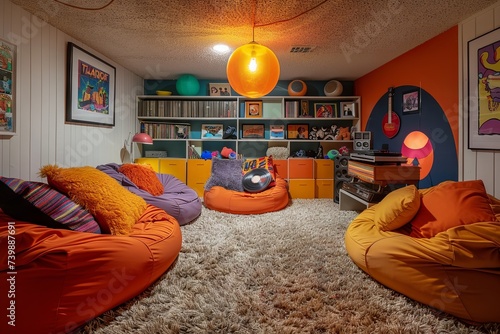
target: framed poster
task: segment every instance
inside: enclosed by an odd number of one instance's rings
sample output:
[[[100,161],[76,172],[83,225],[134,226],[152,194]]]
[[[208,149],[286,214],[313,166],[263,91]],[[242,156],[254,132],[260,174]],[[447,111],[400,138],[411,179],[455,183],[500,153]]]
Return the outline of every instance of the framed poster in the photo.
[[[210,140],[211,139],[223,139],[223,124],[202,124],[201,127],[201,139],[205,140],[206,139]]]
[[[245,117],[248,118],[262,118],[263,116],[262,105],[262,101],[246,101],[245,104]]]
[[[115,86],[116,68],[72,43],[68,43],[67,56],[67,94],[66,123],[83,124],[111,127],[115,125]]]
[[[500,150],[500,96],[498,93],[500,90],[500,61],[496,59],[497,50],[500,46],[500,27],[468,42],[468,82],[469,86],[468,113],[468,149],[479,149]]]
[[[15,67],[16,57],[16,46],[0,39],[0,134],[14,134],[16,129],[15,114],[15,89],[16,71]]]
[[[265,133],[265,129],[264,124],[243,124],[242,127],[242,138],[264,138]]]
[[[357,104],[354,102],[340,102],[340,113],[341,113],[340,117],[343,118],[356,118],[357,116]]]
[[[287,124],[287,139],[291,140],[292,139],[308,139],[309,132],[309,128],[308,124]]]
[[[407,92],[402,94],[402,114],[418,113],[419,111],[419,105],[420,101],[419,97],[419,93],[418,89],[413,91]]]
[[[315,118],[327,118],[338,117],[337,105],[335,104],[314,103],[315,114]]]

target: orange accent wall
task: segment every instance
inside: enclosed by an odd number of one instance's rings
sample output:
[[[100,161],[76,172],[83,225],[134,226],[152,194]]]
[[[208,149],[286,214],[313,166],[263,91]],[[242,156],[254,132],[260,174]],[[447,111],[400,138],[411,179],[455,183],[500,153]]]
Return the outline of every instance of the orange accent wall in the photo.
[[[447,117],[454,136],[455,146],[458,153],[458,108],[459,102],[458,91],[459,87],[458,76],[458,25],[431,39],[378,68],[355,81],[354,85],[355,95],[361,96],[362,129],[366,129],[366,124],[372,110],[379,99],[387,92],[390,86],[396,87],[406,85],[411,85],[420,87],[432,95],[444,111]]]

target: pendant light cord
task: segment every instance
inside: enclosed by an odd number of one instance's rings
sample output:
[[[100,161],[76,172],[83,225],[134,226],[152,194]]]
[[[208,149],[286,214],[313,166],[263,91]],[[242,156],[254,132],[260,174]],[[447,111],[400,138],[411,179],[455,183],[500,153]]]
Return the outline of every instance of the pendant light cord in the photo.
[[[252,17],[253,23],[253,30],[257,27],[261,27],[273,25],[275,24],[288,22],[293,20],[321,6],[327,2],[329,0],[325,0],[311,8],[308,9],[290,18],[285,19],[263,24],[256,24],[255,21],[257,2],[257,0],[255,0],[254,2],[254,6],[253,19]],[[253,35],[252,38],[253,40]]]
[[[58,0],[53,0],[54,2],[73,8],[83,10],[87,10],[91,11],[104,9],[105,8],[112,4],[114,1],[115,0],[111,0],[106,4],[100,7],[93,8],[87,7],[82,7],[74,5]]]

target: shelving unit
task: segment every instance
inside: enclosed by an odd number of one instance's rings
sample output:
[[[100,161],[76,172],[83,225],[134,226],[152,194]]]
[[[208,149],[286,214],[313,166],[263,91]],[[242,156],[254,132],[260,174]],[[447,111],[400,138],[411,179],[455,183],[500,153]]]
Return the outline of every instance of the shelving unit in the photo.
[[[143,95],[137,97],[137,116],[140,130],[148,133],[154,138],[154,144],[142,149],[154,151],[167,151],[168,157],[188,159],[189,155],[188,147],[194,147],[199,154],[203,151],[219,151],[224,147],[229,147],[246,158],[253,158],[266,155],[267,149],[272,146],[286,147],[291,154],[299,150],[317,150],[320,144],[325,154],[330,150],[346,146],[352,150],[352,140],[335,140],[318,137],[314,139],[300,139],[287,137],[288,127],[307,125],[309,135],[313,129],[318,129],[320,134],[329,131],[333,128],[348,127],[350,131],[359,130],[360,122],[359,116],[361,100],[358,96],[327,97],[323,96],[268,96],[257,99],[251,99],[239,96],[216,97],[210,96],[167,96]],[[202,138],[202,127],[208,125],[221,125],[224,132],[229,126],[236,128],[236,139],[213,138],[207,139]],[[264,129],[262,138],[244,138],[242,128],[249,125],[261,125]],[[339,117],[314,117],[317,109],[321,105],[329,105],[333,110],[332,114]],[[255,102],[263,108],[259,112],[259,117],[248,117],[246,107]],[[281,139],[271,138],[271,127],[282,126],[286,135]],[[356,117],[345,117],[341,114],[346,105],[355,108]],[[305,114],[309,117],[300,117]]]
[[[152,136],[154,143],[143,147],[138,162],[151,162],[158,170],[173,173],[196,191],[202,198],[205,184],[211,173],[211,160],[191,159],[193,148],[199,156],[204,151],[220,151],[225,147],[231,148],[244,159],[255,158],[265,156],[269,147],[285,147],[291,155],[300,150],[316,152],[321,144],[324,155],[330,150],[345,146],[352,150],[353,144],[352,138],[345,140],[336,140],[326,134],[333,129],[346,126],[351,133],[361,128],[359,114],[362,100],[357,96],[326,97],[322,96],[268,96],[257,99],[235,96],[214,97],[210,96],[166,96],[144,95],[137,97],[137,107],[138,128]],[[291,196],[297,198],[333,198],[334,190],[334,180],[333,161],[325,159],[298,158],[279,160],[275,157],[274,161],[278,174],[289,181]],[[168,157],[150,160],[144,150],[153,151],[166,151]],[[316,110],[322,105],[327,105],[332,117],[316,117]],[[235,138],[223,139],[222,135],[228,127],[235,127]],[[305,139],[297,138],[298,127],[306,125],[309,130]],[[271,134],[271,128],[282,127],[284,135],[282,139],[275,133]],[[354,116],[345,117],[340,113],[345,108],[355,112]],[[212,129],[208,139],[203,137]],[[219,137],[214,136],[217,127]],[[310,133],[317,129],[315,137]],[[250,107],[258,109],[250,112]],[[257,132],[260,137],[254,137]],[[247,136],[243,135],[245,129]]]

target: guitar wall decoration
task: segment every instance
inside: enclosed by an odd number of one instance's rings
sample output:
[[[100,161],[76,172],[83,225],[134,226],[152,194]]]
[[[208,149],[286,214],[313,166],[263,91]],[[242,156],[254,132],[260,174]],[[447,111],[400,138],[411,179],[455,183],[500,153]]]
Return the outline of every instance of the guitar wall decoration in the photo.
[[[394,88],[390,86],[388,93],[388,113],[384,117],[382,121],[383,128],[383,132],[388,138],[392,138],[398,134],[400,127],[400,120],[398,115],[393,110],[392,104],[394,92]]]

